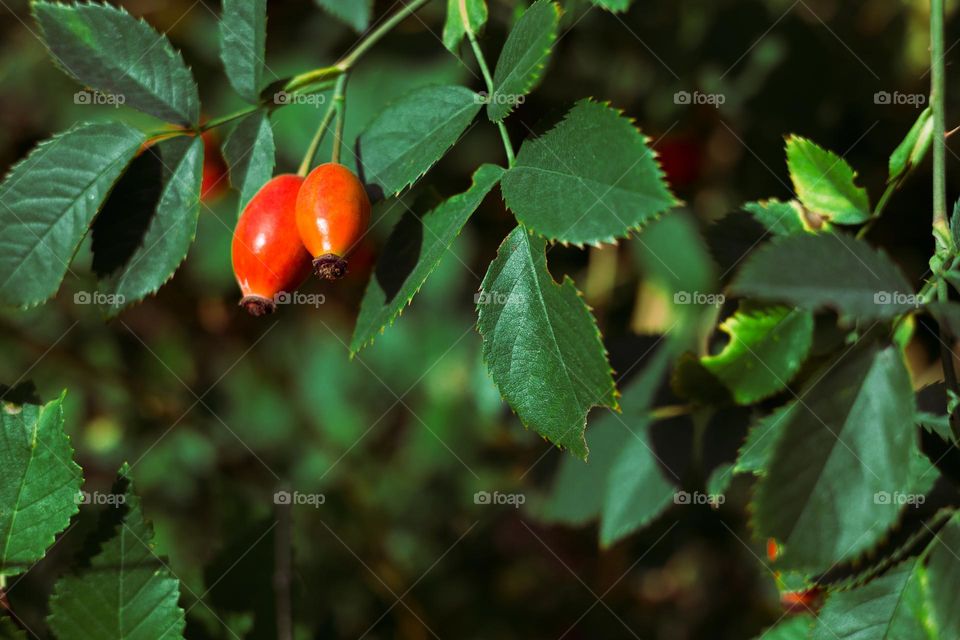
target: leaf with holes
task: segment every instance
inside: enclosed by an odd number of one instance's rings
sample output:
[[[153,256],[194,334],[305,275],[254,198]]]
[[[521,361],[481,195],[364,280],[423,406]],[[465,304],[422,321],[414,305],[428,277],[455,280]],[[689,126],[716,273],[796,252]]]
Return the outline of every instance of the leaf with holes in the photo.
[[[779,306],[767,308],[742,309],[721,324],[718,328],[728,334],[730,340],[719,354],[701,358],[702,364],[728,388],[738,404],[752,404],[784,389],[800,369],[812,345],[814,324],[813,314],[809,311]]]
[[[80,124],[40,144],[23,160],[14,166],[0,187],[0,280],[0,305],[24,307],[39,304],[56,293],[73,257],[108,193],[145,139],[142,133],[122,123]]]
[[[911,287],[897,266],[883,253],[863,241],[844,234],[801,234],[776,238],[751,254],[745,261],[730,288],[734,293],[766,300],[787,302],[811,310],[829,307],[839,312],[866,319],[883,319],[898,315],[915,307]]]
[[[461,42],[467,33],[477,34],[487,22],[488,16],[488,10],[485,0],[448,0],[446,18],[444,26],[442,39],[445,47],[452,52],[456,53]],[[461,9],[461,5],[466,9],[465,17]]]
[[[481,106],[481,96],[461,86],[428,86],[413,91],[388,106],[360,135],[359,143],[364,181],[380,187],[385,195],[396,194],[415,182],[454,145],[473,120]]]
[[[562,448],[568,448],[582,459],[587,457],[587,449],[584,434],[587,412],[594,406],[617,407],[614,380],[595,321],[572,281],[566,277],[561,285],[554,282],[547,268],[544,241],[531,235],[519,225],[505,239],[484,278],[478,304],[478,329],[483,339],[483,357],[495,384],[523,423]]]
[[[182,638],[185,626],[185,613],[179,606],[179,581],[172,573],[163,559],[156,554],[153,528],[143,517],[139,498],[136,494],[128,466],[124,463],[112,492],[123,500],[115,507],[105,510],[100,530],[113,535],[102,542],[98,551],[87,567],[78,573],[61,578],[56,584],[50,600],[50,614],[48,622],[58,640],[95,640],[103,638],[123,638],[129,640],[170,640]]]
[[[259,111],[242,119],[224,142],[223,147],[224,156],[229,167],[231,185],[239,191],[239,206],[240,212],[261,187],[272,177],[275,165],[275,156],[276,152],[273,131],[267,111]]]
[[[221,20],[219,26],[220,55],[229,81],[240,96],[252,104],[258,104],[262,87],[265,61],[266,19],[266,0],[224,0]]]
[[[144,152],[153,155],[159,160],[162,187],[158,189],[156,201],[143,204],[148,208],[134,213],[125,210],[127,189],[118,185],[104,209],[104,215],[95,226],[95,237],[101,228],[109,236],[121,232],[130,234],[129,250],[113,271],[100,277],[101,291],[106,297],[104,307],[108,315],[116,315],[125,307],[153,294],[172,276],[186,256],[195,237],[199,212],[204,150],[200,137],[171,139]],[[139,221],[135,229],[124,224],[128,222]]]
[[[612,242],[645,224],[677,204],[666,183],[646,139],[633,125],[631,121],[609,106],[588,100],[579,101],[560,123],[544,135],[524,142],[515,163],[502,180],[503,198],[522,224],[549,239],[574,244]]]
[[[913,426],[914,397],[909,376],[898,348],[868,345],[841,354],[799,394],[802,401],[785,418],[765,475],[761,476],[753,506],[757,535],[775,538],[784,545],[784,554],[778,562],[783,568],[820,571],[870,548],[897,519],[900,505],[877,496],[909,493],[911,486],[910,463],[918,442]]]
[[[553,44],[556,39],[560,12],[559,7],[550,0],[538,0],[526,10],[507,38],[496,65],[493,78],[493,93],[488,99],[487,113],[491,121],[500,122],[535,88],[549,59]]]
[[[167,121],[189,126],[197,123],[199,116],[199,100],[197,86],[189,69],[165,35],[159,33],[146,23],[131,16],[125,10],[105,4],[78,4],[72,5],[38,1],[31,5],[42,31],[43,39],[58,64],[66,73],[85,85],[123,99],[124,104]]]
[[[856,173],[844,159],[804,138],[796,136],[788,136],[786,144],[787,162],[793,184],[799,199],[807,209],[833,222],[840,224],[858,224],[866,221],[870,216],[870,206],[866,190],[854,184]]]
[[[384,248],[377,268],[372,275],[364,296],[350,348],[354,354],[374,340],[378,334],[395,321],[439,263],[470,217],[503,174],[503,168],[485,163],[475,172],[472,185],[468,190],[445,201],[421,218],[408,211],[394,229]]]
[[[3,403],[0,407],[0,422],[4,431],[0,435],[0,465],[3,469],[4,480],[0,485],[0,576],[20,574],[42,557],[54,541],[55,536],[66,528],[73,514],[78,511],[77,500],[82,480],[81,468],[73,461],[73,450],[65,431],[61,397],[43,405]]]

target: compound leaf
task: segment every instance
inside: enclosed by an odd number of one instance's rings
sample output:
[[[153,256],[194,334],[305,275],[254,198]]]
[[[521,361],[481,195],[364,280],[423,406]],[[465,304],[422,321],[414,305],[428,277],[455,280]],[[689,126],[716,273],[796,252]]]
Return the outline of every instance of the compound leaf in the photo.
[[[355,353],[373,341],[378,333],[395,321],[439,263],[470,217],[501,177],[504,170],[496,165],[484,164],[475,172],[472,185],[468,190],[445,201],[420,219],[411,212],[407,213],[396,226],[387,242],[377,267],[370,280],[364,296],[351,343],[351,352]]]
[[[532,236],[524,227],[518,226],[505,239],[484,278],[480,295],[478,329],[483,339],[483,357],[495,384],[524,424],[557,445],[586,459],[587,450],[584,434],[587,412],[594,406],[617,407],[614,380],[595,321],[572,281],[566,277],[561,285],[554,282],[547,269],[544,240]]]
[[[81,468],[73,462],[73,450],[65,431],[61,397],[43,405],[2,403],[0,407],[0,422],[4,431],[0,435],[0,465],[3,469],[4,480],[0,485],[0,575],[15,575],[28,569],[31,564],[42,558],[57,534],[66,528],[73,514],[78,511],[77,500],[82,480]]]
[[[586,99],[577,103],[561,123],[544,135],[524,142],[515,163],[502,180],[503,198],[522,224],[549,239],[578,244],[612,242],[618,237],[623,237],[676,204],[645,137],[634,127],[631,121],[609,106]]]
[[[56,584],[50,600],[50,615],[48,622],[58,640],[96,640],[102,638],[123,638],[127,640],[170,640],[182,638],[185,627],[185,613],[179,606],[179,580],[173,576],[165,561],[156,554],[153,529],[142,515],[139,497],[135,493],[128,466],[123,464],[113,494],[123,497],[122,503],[105,511],[106,525],[112,525],[112,537],[105,541],[86,569],[60,579]]]
[[[80,243],[110,190],[145,139],[142,133],[122,123],[98,123],[79,125],[40,144],[23,160],[14,166],[0,187],[0,274],[0,304],[25,307],[37,305],[55,294]]]
[[[274,172],[276,151],[273,132],[268,112],[261,110],[243,118],[237,125],[223,144],[224,157],[229,167],[231,185],[239,191],[239,206],[240,212],[260,188],[270,180]]]
[[[912,289],[899,269],[888,257],[865,242],[844,234],[793,234],[776,238],[751,254],[745,261],[731,286],[733,293],[774,301],[781,301],[812,310],[830,307],[840,312],[867,319],[882,319],[892,317],[913,308],[917,302],[912,296]]]
[[[801,392],[799,402],[780,423],[780,432],[765,475],[761,476],[753,506],[757,535],[776,538],[786,549],[779,563],[785,568],[820,571],[870,548],[897,518],[900,507],[892,501],[877,499],[882,494],[908,493],[911,487],[910,466],[917,439],[913,426],[914,400],[911,382],[898,349],[892,346],[881,349],[873,344],[843,353]]]
[[[860,224],[870,217],[870,206],[866,190],[855,185],[856,173],[844,159],[804,138],[796,136],[788,136],[786,144],[787,162],[793,184],[799,199],[807,209],[837,224]]]
[[[458,86],[429,86],[414,90],[387,107],[362,133],[359,141],[365,182],[379,186],[387,196],[398,193],[417,180],[452,147],[480,110],[482,101],[479,95],[468,89]]]
[[[199,100],[197,86],[189,69],[165,35],[159,33],[144,21],[134,18],[123,9],[104,4],[64,4],[39,1],[32,3],[34,14],[41,28],[43,39],[58,64],[68,74],[83,84],[124,99],[124,104],[164,120],[188,126],[196,124],[199,117]]]
[[[488,117],[495,122],[501,121],[511,113],[518,102],[536,86],[549,59],[553,44],[556,39],[560,12],[559,7],[550,0],[538,0],[526,10],[509,35],[504,45],[495,68],[493,80],[493,93],[489,98],[487,109]]]
[[[258,104],[262,86],[265,61],[266,22],[266,0],[224,0],[222,15],[219,25],[220,55],[229,81],[240,96],[252,104]]]

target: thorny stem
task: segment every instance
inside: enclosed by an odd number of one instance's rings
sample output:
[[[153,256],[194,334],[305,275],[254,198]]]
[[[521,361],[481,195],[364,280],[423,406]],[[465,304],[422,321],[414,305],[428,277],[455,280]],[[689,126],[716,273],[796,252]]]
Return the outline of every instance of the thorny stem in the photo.
[[[485,58],[467,17],[465,4],[464,0],[460,0],[459,4],[460,8],[461,20],[465,31],[487,87],[487,95],[488,99],[492,99],[494,92],[494,84]],[[508,166],[512,167],[515,161],[515,156],[510,138],[502,119],[497,125],[504,147],[508,162]]]

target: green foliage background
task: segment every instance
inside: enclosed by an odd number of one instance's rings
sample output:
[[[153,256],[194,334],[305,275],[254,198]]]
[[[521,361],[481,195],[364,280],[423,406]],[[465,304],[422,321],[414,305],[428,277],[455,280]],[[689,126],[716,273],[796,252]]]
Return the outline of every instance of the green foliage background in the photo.
[[[528,430],[506,409],[482,362],[473,298],[498,246],[514,225],[498,196],[485,201],[403,317],[350,360],[351,335],[376,257],[405,208],[388,203],[374,209],[375,226],[345,282],[308,288],[326,297],[321,307],[291,306],[266,319],[247,318],[239,311],[228,255],[238,195],[231,191],[200,206],[198,235],[184,265],[158,295],[106,322],[96,306],[74,304],[74,293],[94,290],[88,238],[56,299],[35,310],[0,314],[0,381],[13,385],[33,380],[42,399],[63,398],[66,428],[89,491],[107,491],[121,462],[129,460],[145,514],[154,523],[158,547],[180,580],[187,638],[274,638],[274,491],[323,492],[324,505],[293,507],[293,610],[301,637],[430,637],[474,638],[627,637],[658,638],[750,638],[781,617],[775,580],[762,563],[764,544],[752,537],[744,511],[749,483],[734,480],[723,508],[674,507],[639,534],[600,549],[597,529],[551,525],[546,493],[564,454]],[[721,217],[744,201],[791,196],[782,136],[791,130],[845,155],[875,199],[888,171],[886,158],[918,116],[917,108],[875,104],[876,91],[926,94],[927,15],[921,3],[887,0],[716,0],[637,1],[629,11],[613,14],[576,0],[564,3],[560,37],[539,89],[505,122],[515,143],[547,129],[584,95],[608,102],[635,120],[660,154],[676,193],[703,222]],[[80,120],[114,119],[114,108],[74,104],[76,85],[54,67],[38,38],[26,2],[8,1],[0,10],[0,166],[10,166],[38,142]],[[351,142],[390,100],[426,84],[458,84],[483,89],[465,42],[451,54],[441,43],[445,3],[433,2],[364,57],[350,81],[345,138]],[[623,246],[598,250],[553,245],[547,256],[555,280],[569,274],[594,309],[620,388],[654,361],[654,338],[637,330],[642,284],[657,278],[656,270]],[[167,34],[192,67],[208,117],[243,107],[225,78],[216,53],[218,5],[171,0],[121,3]],[[356,41],[356,31],[307,0],[269,2],[266,82],[332,61]],[[912,282],[923,272],[930,250],[928,210],[928,168],[922,167],[870,234],[894,253]],[[504,162],[495,127],[481,120],[404,200],[419,213],[468,188],[477,165]],[[45,634],[48,595],[96,527],[97,509],[84,508],[45,559],[9,592],[10,605],[27,626]],[[312,104],[279,109],[273,117],[278,172],[294,171],[322,112]],[[684,477],[693,428],[681,418],[648,425],[635,424],[673,471]],[[493,60],[523,3],[493,0],[482,45]],[[734,451],[749,421],[748,412],[735,409],[716,417],[729,435],[710,450]],[[726,96],[721,107],[676,105],[674,93],[699,89]],[[524,494],[524,508],[474,504],[477,491]],[[605,544],[627,522],[602,522]],[[122,107],[125,121],[145,125],[149,118]],[[958,159],[947,154],[951,175],[958,176]],[[598,408],[589,416],[603,438]],[[376,2],[375,16],[389,10],[392,3]],[[595,444],[587,440],[600,462],[605,445]]]

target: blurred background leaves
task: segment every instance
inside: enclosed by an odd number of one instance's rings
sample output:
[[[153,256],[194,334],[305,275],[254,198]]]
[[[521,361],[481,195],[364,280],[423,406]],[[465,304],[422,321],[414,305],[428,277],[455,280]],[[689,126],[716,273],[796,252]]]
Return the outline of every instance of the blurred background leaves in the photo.
[[[201,210],[197,240],[181,270],[159,294],[106,323],[96,306],[74,304],[74,294],[94,288],[88,239],[56,299],[36,310],[0,314],[0,381],[10,385],[32,379],[45,400],[66,389],[66,423],[89,490],[107,490],[121,461],[130,461],[160,548],[181,580],[188,638],[269,638],[273,636],[274,493],[280,486],[326,496],[322,507],[294,506],[294,615],[300,637],[405,637],[508,638],[544,637],[749,638],[780,617],[774,578],[762,565],[763,544],[751,538],[743,514],[747,483],[735,478],[724,507],[672,506],[649,529],[601,552],[596,529],[542,525],[532,516],[563,455],[522,427],[504,407],[480,360],[473,299],[483,272],[513,224],[497,196],[489,197],[409,309],[369,348],[350,361],[348,346],[364,287],[391,228],[409,207],[422,215],[442,196],[463,192],[481,162],[504,162],[495,128],[481,120],[411,195],[376,206],[372,233],[351,261],[352,273],[341,283],[308,285],[326,298],[321,306],[289,306],[259,321],[242,315],[230,270],[229,241],[237,210],[235,192],[213,189]],[[790,196],[782,136],[795,131],[847,157],[875,202],[886,180],[886,159],[919,114],[911,105],[876,104],[876,92],[927,93],[927,4],[900,0],[687,0],[638,2],[626,13],[610,14],[583,0],[568,0],[554,54],[541,86],[506,123],[515,143],[548,127],[578,99],[590,95],[623,110],[651,138],[675,191],[704,224],[753,199]],[[114,118],[114,107],[74,103],[77,86],[49,62],[24,0],[1,0],[0,22],[0,166],[8,167],[42,139],[79,121]],[[459,83],[481,90],[478,70],[446,51],[440,41],[446,3],[436,1],[402,25],[361,62],[349,84],[346,140],[351,141],[391,99],[423,85]],[[552,247],[547,256],[554,279],[568,273],[588,293],[618,376],[641,370],[654,339],[635,330],[656,324],[657,305],[645,297],[644,278],[624,245],[597,250]],[[216,28],[220,7],[212,0],[128,0],[121,4],[169,35],[197,76],[206,118],[242,107],[218,66]],[[353,29],[307,0],[273,0],[268,7],[267,82],[335,60],[358,39]],[[870,233],[895,253],[912,281],[923,272],[930,252],[928,166],[922,166]],[[11,607],[41,635],[48,593],[95,524],[96,509],[86,509],[45,559],[9,592]],[[323,111],[315,104],[280,109],[273,115],[278,172],[293,172]],[[493,58],[523,5],[519,0],[493,0],[481,45]],[[682,461],[690,446],[690,427],[669,420],[649,434],[663,459]],[[525,507],[474,504],[476,491],[524,494]],[[677,91],[723,93],[721,106],[676,104]],[[150,118],[121,107],[124,121],[151,128]],[[735,433],[747,417],[727,416],[724,430]],[[205,168],[213,181],[226,180],[215,160]],[[374,23],[392,8],[382,0],[374,5]],[[948,113],[958,113],[957,91],[949,91]],[[956,155],[948,154],[948,175],[959,176]]]

